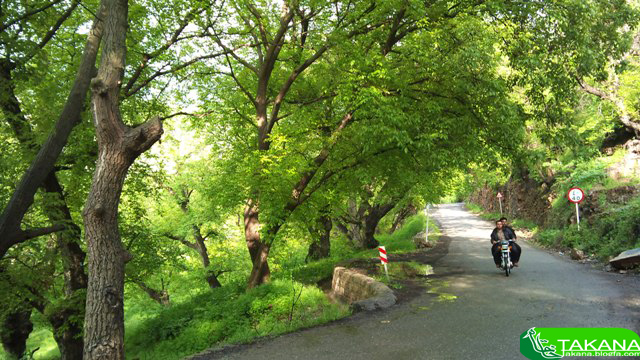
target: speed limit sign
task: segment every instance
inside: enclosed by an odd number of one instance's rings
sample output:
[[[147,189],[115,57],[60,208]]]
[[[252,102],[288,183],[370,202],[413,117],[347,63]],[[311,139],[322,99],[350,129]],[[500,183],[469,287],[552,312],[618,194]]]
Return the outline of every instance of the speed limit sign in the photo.
[[[581,188],[576,187],[572,187],[568,192],[567,196],[569,201],[576,204],[582,202],[584,198],[584,193]]]
[[[581,189],[577,187],[573,187],[568,191],[567,196],[568,200],[573,203],[575,204],[576,210],[576,218],[578,229],[579,231],[580,227],[580,218],[579,205],[578,205],[584,198],[584,193]]]

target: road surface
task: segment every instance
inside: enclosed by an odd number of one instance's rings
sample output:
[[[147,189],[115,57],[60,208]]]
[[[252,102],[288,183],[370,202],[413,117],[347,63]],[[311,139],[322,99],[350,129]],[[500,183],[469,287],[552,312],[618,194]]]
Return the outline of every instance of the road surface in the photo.
[[[196,359],[241,359],[245,360],[294,359],[365,359],[370,360],[441,359],[526,359],[519,353],[519,335],[531,327],[624,327],[638,332],[640,328],[640,293],[638,277],[603,272],[521,243],[523,253],[520,264],[508,278],[496,269],[491,258],[489,236],[494,225],[465,211],[462,204],[439,205],[433,215],[441,225],[444,235],[450,239],[448,253],[434,263],[435,274],[424,294],[386,310],[370,313],[360,313],[332,324],[203,355]]]

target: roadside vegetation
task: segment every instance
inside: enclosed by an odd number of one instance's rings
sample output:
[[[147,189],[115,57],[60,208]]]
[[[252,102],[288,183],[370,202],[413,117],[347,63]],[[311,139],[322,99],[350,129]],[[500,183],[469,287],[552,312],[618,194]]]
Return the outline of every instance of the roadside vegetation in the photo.
[[[131,296],[125,304],[125,318],[127,359],[177,359],[213,347],[250,342],[260,337],[277,335],[316,325],[327,323],[351,314],[350,308],[346,305],[329,301],[326,292],[334,268],[338,263],[354,259],[378,259],[378,249],[361,250],[355,247],[341,233],[334,233],[332,239],[333,251],[331,257],[305,263],[306,247],[290,248],[287,257],[274,262],[280,267],[277,276],[267,285],[245,291],[246,273],[230,273],[220,277],[225,286],[212,289],[205,286],[192,287],[198,278],[186,271],[178,272],[172,275],[167,291],[172,294],[170,307],[161,305],[151,299],[134,286],[130,286]],[[420,213],[406,219],[402,227],[391,233],[382,233],[376,236],[390,254],[403,254],[417,251],[413,238],[417,234],[425,231],[426,217]],[[34,359],[46,360],[59,358],[60,354],[46,320],[40,316],[34,316],[35,328],[27,344],[27,351],[34,354]],[[440,235],[439,227],[430,220],[429,242],[436,243]],[[386,229],[391,225],[391,221],[385,221],[382,227]],[[7,356],[0,348],[0,358]],[[381,281],[386,282],[386,278],[380,277]]]
[[[602,175],[610,168],[600,158],[640,134],[638,103],[640,9],[636,0],[469,1],[286,0],[282,1],[110,0],[0,1],[0,298],[0,343],[10,357],[59,357],[64,360],[179,357],[215,344],[248,341],[254,337],[285,332],[348,315],[348,310],[327,302],[322,293],[335,263],[350,258],[378,257],[375,248],[382,242],[391,254],[412,251],[411,235],[425,226],[418,209],[446,198],[465,199],[481,188],[497,189],[513,178],[527,178],[537,183],[522,193],[531,194],[543,183],[552,205],[536,206],[533,216],[553,208],[553,225],[520,215],[558,233],[540,237],[548,243],[571,244],[606,256],[635,243],[637,203],[627,200],[619,207],[609,195],[617,186]],[[602,218],[585,217],[603,242],[571,231],[570,210],[559,199],[568,184],[603,186]]]

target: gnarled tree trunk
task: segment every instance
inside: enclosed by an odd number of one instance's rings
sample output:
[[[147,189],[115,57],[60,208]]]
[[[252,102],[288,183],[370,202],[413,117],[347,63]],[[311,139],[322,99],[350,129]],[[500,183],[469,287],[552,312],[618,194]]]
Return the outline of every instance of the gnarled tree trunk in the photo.
[[[123,184],[129,168],[138,156],[151,147],[160,137],[163,131],[160,119],[156,118],[134,128],[126,126],[122,121],[119,106],[119,96],[125,64],[127,23],[128,19],[128,0],[105,0],[108,15],[106,19],[101,63],[97,77],[92,80],[92,110],[98,145],[98,159],[91,186],[83,214],[88,253],[89,278],[86,303],[84,360],[102,359],[117,360],[124,359],[124,317],[123,310],[124,276],[124,266],[129,257],[121,242],[118,226],[118,207]]]
[[[309,247],[308,253],[306,259],[307,262],[329,257],[330,255],[330,235],[332,227],[332,223],[331,218],[327,215],[322,215],[316,219],[315,224],[309,226],[309,231],[312,236],[313,240]]]
[[[7,315],[2,324],[2,328],[0,331],[0,340],[6,353],[19,360],[23,355],[26,349],[26,342],[30,334],[33,329],[33,325],[30,319],[31,313],[31,309],[26,310],[20,309]]]
[[[249,280],[248,287],[251,288],[260,285],[269,281],[270,275],[270,270],[267,262],[269,251],[269,246],[263,243],[260,238],[259,227],[259,213],[256,205],[252,203],[245,208],[244,216],[245,230],[245,237],[247,245],[253,265],[251,274]]]

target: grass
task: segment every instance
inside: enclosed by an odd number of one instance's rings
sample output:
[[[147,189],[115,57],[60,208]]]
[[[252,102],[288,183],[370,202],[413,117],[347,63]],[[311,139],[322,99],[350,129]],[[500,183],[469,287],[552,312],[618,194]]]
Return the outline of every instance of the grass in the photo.
[[[125,305],[125,346],[127,358],[137,360],[155,359],[162,360],[179,359],[215,346],[230,344],[246,343],[263,336],[281,334],[333,321],[352,314],[348,306],[329,302],[318,283],[331,277],[335,264],[349,259],[378,257],[378,249],[355,250],[343,236],[332,238],[332,257],[305,264],[291,262],[278,270],[270,283],[251,290],[246,291],[246,274],[242,273],[227,279],[223,287],[215,289],[194,289],[172,297],[172,305],[164,308],[144,297],[129,297]],[[426,217],[420,214],[407,219],[404,226],[392,234],[381,234],[375,236],[391,255],[416,251],[412,238],[426,228]],[[56,344],[45,321],[34,313],[36,328],[28,341],[28,350],[40,348],[35,354],[34,359],[57,359],[59,355]],[[434,221],[429,221],[429,240],[435,243],[441,234]],[[184,281],[192,281],[189,274],[184,274]],[[7,357],[0,349],[0,360]]]
[[[154,311],[130,309],[131,313],[146,315],[128,317],[126,339],[127,359],[177,359],[216,346],[249,342],[261,336],[282,334],[311,326],[322,324],[350,315],[350,310],[347,306],[330,303],[324,294],[317,286],[318,282],[331,278],[335,264],[348,259],[378,257],[377,249],[356,251],[348,246],[346,239],[339,237],[332,240],[332,257],[282,270],[274,275],[274,280],[270,283],[245,292],[245,281],[241,278],[233,284],[198,295],[167,308],[156,307]],[[389,253],[404,253],[416,250],[412,238],[426,227],[424,215],[417,215],[408,219],[403,227],[392,234],[376,235],[381,244],[386,246]],[[430,241],[437,241],[440,233],[434,222],[430,221]]]
[[[164,309],[159,309],[153,314],[143,319],[132,319],[128,322],[126,344],[127,358],[136,359],[177,359],[206,349],[215,345],[245,343],[261,336],[282,334],[302,328],[332,321],[351,314],[349,308],[343,305],[330,303],[320,289],[289,280],[277,279],[270,283],[245,292],[242,284],[218,288],[193,297],[187,301]]]

